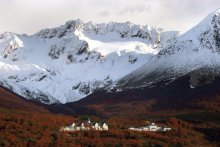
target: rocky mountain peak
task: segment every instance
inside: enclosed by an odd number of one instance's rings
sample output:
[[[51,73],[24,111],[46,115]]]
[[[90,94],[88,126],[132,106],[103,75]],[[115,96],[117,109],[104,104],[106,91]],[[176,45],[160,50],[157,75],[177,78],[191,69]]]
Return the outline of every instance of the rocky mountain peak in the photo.
[[[60,38],[76,31],[81,32],[92,34],[98,34],[105,35],[109,33],[115,33],[119,34],[121,38],[137,38],[146,39],[146,42],[149,42],[156,45],[161,42],[160,41],[160,35],[163,31],[163,29],[154,27],[137,25],[130,22],[120,23],[115,22],[103,23],[96,24],[92,22],[84,23],[82,20],[79,19],[75,20],[71,20],[66,22],[65,24],[55,28],[42,30],[35,34],[34,35],[34,36],[45,39],[48,38],[48,39],[53,38],[55,37]]]

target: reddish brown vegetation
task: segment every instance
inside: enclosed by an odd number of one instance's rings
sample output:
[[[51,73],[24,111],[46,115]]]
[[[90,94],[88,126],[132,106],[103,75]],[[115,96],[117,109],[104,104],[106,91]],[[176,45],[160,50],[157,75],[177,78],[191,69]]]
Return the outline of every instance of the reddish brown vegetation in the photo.
[[[126,92],[121,94],[111,95],[105,93],[100,95],[94,95],[73,105],[71,104],[60,106],[64,113],[68,109],[72,110],[74,108],[81,112],[83,111],[88,112],[91,110],[95,110],[98,115],[110,116],[105,120],[110,126],[110,131],[105,132],[93,131],[67,132],[60,132],[59,130],[62,126],[70,124],[76,120],[86,120],[88,117],[82,117],[74,118],[70,116],[58,115],[48,113],[48,111],[40,106],[40,105],[30,101],[25,100],[18,96],[4,89],[0,88],[0,142],[0,146],[98,146],[96,145],[103,146],[220,146],[220,137],[219,139],[220,127],[219,123],[220,118],[218,114],[220,107],[220,92],[218,92],[218,86],[215,85],[206,90],[211,93],[207,94],[202,93],[203,97],[198,97],[201,95],[196,95],[192,92],[190,96],[186,98],[177,99],[168,94],[164,99],[160,98],[147,98],[148,91],[139,90],[141,91]],[[171,126],[172,131],[166,132],[141,132],[129,131],[127,128],[132,126],[137,127],[147,125],[149,122],[145,120],[153,121],[159,124]],[[175,116],[180,119],[167,117],[169,115],[185,114],[185,116]],[[85,106],[89,109],[85,111],[84,107],[73,107],[81,105]],[[197,113],[203,111],[212,112],[207,114]],[[189,112],[196,112],[196,115],[189,115]],[[93,120],[101,121],[96,117],[92,117]],[[201,88],[196,94],[202,92],[203,88]],[[57,112],[61,112],[61,110],[57,108]],[[122,116],[125,118],[118,118],[118,116]],[[214,93],[211,89],[217,90]],[[153,90],[153,94],[158,92]],[[181,91],[180,95],[186,91]],[[166,91],[167,89],[162,90],[162,92]]]
[[[60,133],[59,132],[59,128],[64,125],[69,124],[74,121],[74,118],[70,117],[66,117],[61,115],[45,114],[41,113],[27,112],[17,110],[13,110],[0,108],[0,146],[12,146],[19,145],[23,146],[32,145],[44,145],[44,146],[56,144],[58,145],[63,143],[63,139],[67,136]]]
[[[160,146],[170,146],[168,145],[177,146],[186,146],[201,145],[205,146],[218,145],[218,141],[210,142],[206,138],[201,132],[196,125],[174,118],[166,120],[155,120],[157,124],[167,125],[173,128],[173,130],[168,132],[141,132],[129,131],[127,128],[131,126],[143,126],[149,123],[148,121],[142,120],[115,118],[110,118],[106,120],[110,126],[110,131],[98,132],[100,131],[90,131],[68,132],[60,132],[59,130],[61,126],[68,125],[77,120],[85,120],[87,117],[78,117],[78,119],[68,116],[57,115],[51,114],[45,114],[15,110],[0,108],[0,146],[68,146],[98,146],[96,145],[105,146],[151,146],[155,145]],[[210,127],[210,124],[206,123],[199,126],[199,128],[206,128]],[[91,119],[99,120],[100,119],[95,117]]]
[[[6,89],[2,87],[0,87],[0,106],[3,107],[17,109],[21,110],[25,110],[35,112],[48,112],[48,110],[44,108],[35,102],[33,102],[29,100],[27,100],[17,95]]]

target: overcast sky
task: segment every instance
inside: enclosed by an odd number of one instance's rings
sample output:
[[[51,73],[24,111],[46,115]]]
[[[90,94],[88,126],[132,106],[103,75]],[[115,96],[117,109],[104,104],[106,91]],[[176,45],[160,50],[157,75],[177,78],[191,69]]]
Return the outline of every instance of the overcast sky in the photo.
[[[44,28],[49,28],[58,26],[65,23],[66,21],[80,18],[85,22],[91,21],[96,22],[105,22],[114,21],[121,22],[130,21],[137,24],[146,25],[156,26],[164,28],[166,30],[177,30],[183,32],[195,25],[210,13],[220,7],[220,0],[0,0],[0,32],[7,31],[31,34],[36,32]]]

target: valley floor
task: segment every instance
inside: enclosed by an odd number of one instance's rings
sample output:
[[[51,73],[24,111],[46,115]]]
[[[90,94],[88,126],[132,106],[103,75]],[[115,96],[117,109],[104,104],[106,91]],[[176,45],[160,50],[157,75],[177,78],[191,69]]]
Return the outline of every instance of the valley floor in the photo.
[[[65,126],[77,121],[82,122],[88,119],[88,117],[95,121],[101,121],[103,119],[92,116],[80,116],[74,117],[70,116],[58,115],[48,113],[42,114],[43,113],[21,111],[0,107],[0,146],[71,146],[116,146],[114,147],[122,146],[179,146],[220,146],[220,140],[219,135],[220,131],[220,127],[218,115],[213,113],[211,119],[206,119],[210,114],[187,115],[167,118],[148,118],[148,121],[144,120],[127,119],[117,118],[110,118],[103,120],[109,124],[109,131],[88,131],[66,132],[60,132],[59,130],[61,126]],[[167,125],[173,128],[171,131],[165,132],[142,132],[130,131],[126,128],[130,126],[141,126],[146,125],[150,120],[162,125]],[[213,117],[215,121],[212,120]]]

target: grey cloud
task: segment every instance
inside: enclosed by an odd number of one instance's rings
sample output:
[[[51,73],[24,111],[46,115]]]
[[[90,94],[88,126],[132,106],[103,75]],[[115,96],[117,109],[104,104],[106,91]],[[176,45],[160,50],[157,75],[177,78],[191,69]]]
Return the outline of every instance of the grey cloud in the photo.
[[[99,16],[105,17],[110,15],[110,12],[108,11],[103,11],[99,13]]]
[[[147,11],[150,11],[151,6],[150,5],[138,4],[139,5],[129,6],[128,6],[122,9],[123,10],[116,11],[116,13],[122,15],[130,13],[130,14],[135,13],[139,13]]]
[[[26,33],[31,34],[36,32],[46,27],[53,27],[58,26],[62,24],[71,19],[75,19],[79,18],[86,22],[88,21],[99,22],[117,21],[121,22],[130,21],[138,24],[156,26],[164,28],[167,30],[176,30],[185,31],[203,19],[209,13],[220,7],[220,0],[81,0],[79,1],[75,0],[69,1],[71,0],[0,0],[0,31],[11,31],[19,33]]]

